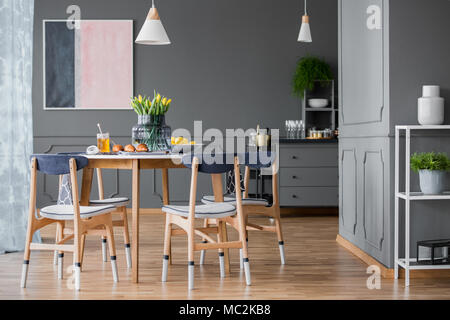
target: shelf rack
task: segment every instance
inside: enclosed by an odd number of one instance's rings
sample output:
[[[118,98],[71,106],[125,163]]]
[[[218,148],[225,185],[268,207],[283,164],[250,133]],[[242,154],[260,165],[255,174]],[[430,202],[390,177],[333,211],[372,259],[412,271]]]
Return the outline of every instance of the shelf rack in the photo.
[[[435,265],[417,264],[417,258],[410,258],[410,201],[433,200],[450,200],[450,192],[446,192],[438,195],[425,195],[419,192],[411,192],[410,187],[410,174],[411,138],[411,131],[416,130],[450,130],[450,125],[400,125],[395,127],[395,217],[394,252],[394,269],[395,279],[398,279],[399,273],[399,267],[405,268],[405,286],[408,287],[410,283],[410,270],[446,269],[450,269],[450,265]],[[405,258],[399,258],[399,204],[400,200],[405,200]],[[405,130],[405,191],[401,193],[399,189],[400,159],[400,133]]]
[[[329,83],[329,87],[330,91],[328,96],[326,98],[329,100],[330,104],[328,107],[320,108],[316,108],[308,107],[308,96],[309,92],[305,89],[304,94],[302,101],[302,118],[305,124],[305,128],[307,129],[310,127],[307,123],[307,116],[306,116],[308,112],[330,112],[330,126],[331,130],[336,130],[336,113],[338,110],[335,105],[335,85],[334,80],[315,80],[314,82],[322,83],[321,82]]]

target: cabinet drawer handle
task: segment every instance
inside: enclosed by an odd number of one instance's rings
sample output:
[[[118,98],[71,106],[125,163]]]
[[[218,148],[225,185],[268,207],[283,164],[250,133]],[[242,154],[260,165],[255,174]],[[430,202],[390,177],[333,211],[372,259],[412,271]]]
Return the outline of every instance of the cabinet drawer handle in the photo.
[[[292,156],[292,159],[295,159],[293,160],[297,159],[297,156],[293,155],[295,156]]]
[[[296,199],[297,197],[298,199],[297,195],[293,194],[295,195],[292,195],[292,198]]]
[[[297,176],[294,175],[293,174],[292,179],[297,179]]]

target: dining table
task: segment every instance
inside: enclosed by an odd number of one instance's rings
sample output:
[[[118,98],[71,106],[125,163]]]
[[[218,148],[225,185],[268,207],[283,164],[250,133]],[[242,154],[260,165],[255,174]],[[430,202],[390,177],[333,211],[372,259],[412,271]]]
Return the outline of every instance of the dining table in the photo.
[[[131,202],[132,224],[132,239],[131,243],[132,253],[132,280],[135,284],[139,282],[139,242],[140,198],[141,194],[140,183],[140,176],[141,170],[152,169],[162,170],[162,205],[169,205],[169,169],[187,169],[182,162],[182,154],[142,154],[136,153],[134,154],[83,154],[88,160],[88,165],[83,169],[80,204],[83,206],[89,205],[94,169],[108,169],[131,170],[132,176],[132,197]],[[217,202],[223,202],[223,183],[221,174],[212,174],[211,177],[213,193]],[[225,266],[226,273],[230,273],[229,254],[228,249],[224,250]],[[222,224],[223,228],[224,241],[227,241],[227,235],[226,224]]]

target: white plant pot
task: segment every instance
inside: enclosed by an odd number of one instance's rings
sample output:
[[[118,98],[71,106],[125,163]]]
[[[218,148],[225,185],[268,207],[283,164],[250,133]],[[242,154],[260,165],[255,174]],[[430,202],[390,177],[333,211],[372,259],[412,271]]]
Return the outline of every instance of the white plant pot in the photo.
[[[438,95],[440,95],[440,90],[439,86],[423,86],[423,97],[418,99],[418,120],[419,124],[424,125],[440,125],[444,123],[444,99]]]
[[[446,172],[438,170],[419,170],[420,189],[423,194],[440,194],[444,192],[445,188],[445,178]]]

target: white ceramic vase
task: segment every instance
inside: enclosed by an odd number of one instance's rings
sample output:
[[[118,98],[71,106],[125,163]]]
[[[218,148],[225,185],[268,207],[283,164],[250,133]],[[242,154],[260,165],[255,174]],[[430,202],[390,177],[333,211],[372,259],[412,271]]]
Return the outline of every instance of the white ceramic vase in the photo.
[[[418,99],[418,120],[419,124],[424,125],[440,125],[444,123],[444,99],[440,95],[440,86],[431,86],[427,85],[423,87],[423,96]]]

